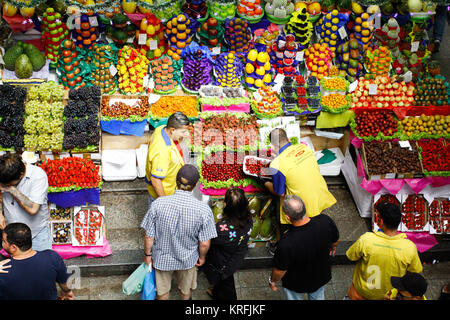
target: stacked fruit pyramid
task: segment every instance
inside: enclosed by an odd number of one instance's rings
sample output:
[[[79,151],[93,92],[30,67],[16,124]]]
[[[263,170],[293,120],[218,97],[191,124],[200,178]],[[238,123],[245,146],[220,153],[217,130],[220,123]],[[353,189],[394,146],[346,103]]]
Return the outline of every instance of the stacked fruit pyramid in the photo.
[[[295,76],[298,72],[297,64],[299,63],[296,57],[297,53],[299,50],[299,45],[295,41],[295,36],[291,34],[285,35],[279,35],[276,41],[272,45],[270,53],[271,63],[276,71],[277,73],[286,75],[287,76]]]
[[[355,19],[355,23],[353,28],[354,32],[355,38],[362,43],[364,50],[367,49],[370,44],[371,40],[373,36],[373,26],[369,25],[368,19],[370,15],[366,12],[365,12]]]
[[[59,53],[59,49],[61,44],[64,39],[68,39],[69,35],[69,31],[66,25],[61,18],[61,14],[57,12],[52,8],[47,8],[43,14],[42,23],[42,39],[44,43],[44,52],[46,57],[50,60],[51,64],[56,64],[58,59]]]
[[[238,3],[237,10],[238,14],[240,17],[250,21],[250,22],[255,23],[259,22],[262,18],[264,14],[264,12],[260,0],[240,0]]]
[[[156,18],[153,14],[148,14],[145,18],[141,19],[140,28],[136,33],[136,38],[139,42],[139,36],[142,34],[146,34],[146,41],[145,45],[141,45],[137,42],[141,53],[145,55],[150,60],[160,58],[167,50],[167,45],[165,40],[163,26],[160,19]]]
[[[183,64],[183,77],[181,81],[182,86],[185,91],[197,93],[202,85],[207,85],[211,84],[212,80],[211,74],[213,67],[213,60],[210,53],[208,47],[201,47],[194,43],[182,52]]]
[[[155,82],[155,86],[154,91],[159,94],[169,94],[175,92],[178,87],[178,85],[180,78],[180,74],[175,65],[171,57],[164,55],[162,58],[156,59],[151,62],[151,68],[152,76]]]
[[[328,44],[328,45],[332,51],[335,51],[338,45],[344,41],[339,33],[339,29],[345,26],[349,20],[349,16],[339,12],[335,9],[320,18],[316,25],[316,26],[321,38],[319,42]]]
[[[75,44],[74,41],[66,39],[62,42],[59,55],[57,66],[57,72],[60,81],[63,86],[67,89],[75,89],[79,87],[84,86],[89,82],[90,74],[90,70],[89,65],[87,65],[85,61],[85,57],[80,50]]]
[[[272,67],[269,55],[266,51],[266,46],[261,44],[257,44],[255,48],[250,50],[246,57],[245,72],[245,85],[249,88],[255,90],[260,88],[264,85],[269,86],[272,82]]]
[[[215,74],[215,84],[224,87],[236,87],[240,86],[241,82],[241,78],[243,74],[243,68],[242,63],[238,56],[231,52],[229,53],[223,53],[216,59],[215,68],[214,66]]]
[[[182,13],[175,16],[167,22],[165,29],[165,34],[169,42],[169,48],[167,53],[172,59],[177,61],[181,59],[181,54],[182,50],[190,44],[192,40],[192,34],[196,31],[195,24],[189,17],[186,13]]]
[[[148,68],[149,60],[137,50],[129,46],[125,45],[124,47],[119,50],[119,61],[117,69],[119,74],[118,83],[119,89],[126,94],[133,94],[142,93],[144,90],[143,82],[144,84],[144,77],[146,77],[148,72]]]
[[[336,60],[339,71],[339,76],[343,77],[352,82],[364,74],[364,68],[361,62],[363,58],[363,45],[353,38],[343,43],[339,45],[336,51]]]
[[[200,44],[209,46],[210,47],[222,47],[221,39],[223,38],[224,29],[220,24],[218,20],[210,16],[206,21],[202,23],[197,34],[199,39]]]
[[[76,40],[76,45],[80,48],[84,48],[91,49],[93,44],[96,42],[99,36],[99,30],[98,26],[92,26],[89,17],[97,17],[93,15],[83,14],[80,17],[79,25],[76,25],[76,28],[72,32],[72,38]],[[75,24],[77,24],[77,20],[75,20]]]
[[[93,47],[92,54],[91,68],[92,72],[91,77],[92,78],[91,83],[99,87],[102,93],[112,93],[116,90],[117,86],[116,82],[115,77],[111,72],[111,66],[115,66],[118,61],[117,55],[118,49],[114,44],[108,44],[108,45],[96,43]]]
[[[300,5],[298,5],[298,9],[292,13],[292,15],[289,21],[286,25],[285,32],[287,34],[295,34],[295,41],[301,45],[301,49],[307,47],[313,30],[313,26],[309,18],[309,15],[305,4],[300,2]]]
[[[114,43],[121,45],[125,44],[130,36],[134,36],[137,28],[130,20],[126,15],[120,13],[113,16],[113,18],[106,25],[105,31],[107,36],[112,39]]]
[[[224,37],[230,51],[239,52],[239,53],[248,52],[251,42],[252,35],[250,30],[248,21],[242,19],[238,17],[233,17],[235,18],[225,20],[225,32]]]

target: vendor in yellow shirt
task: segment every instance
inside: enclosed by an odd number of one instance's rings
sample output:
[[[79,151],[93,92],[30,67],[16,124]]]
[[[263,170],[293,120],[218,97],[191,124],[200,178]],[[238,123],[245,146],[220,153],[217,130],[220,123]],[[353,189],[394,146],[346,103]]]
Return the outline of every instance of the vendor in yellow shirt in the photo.
[[[348,291],[348,297],[352,300],[382,300],[388,291],[392,289],[391,277],[402,277],[408,272],[420,273],[423,269],[416,246],[413,242],[406,238],[406,234],[396,232],[401,221],[401,212],[399,207],[393,203],[382,202],[375,207],[379,213],[381,222],[378,224],[382,231],[368,232],[364,234],[347,250],[346,254],[349,260],[357,262],[353,274],[352,283]]]
[[[306,213],[308,217],[313,217],[318,215],[324,210],[336,203],[336,199],[329,191],[325,180],[321,174],[317,161],[312,150],[307,146],[303,144],[292,145],[289,140],[286,133],[283,129],[277,128],[270,133],[271,151],[277,155],[270,165],[270,172],[272,180],[264,183],[265,187],[274,195],[280,196],[280,203],[282,203],[285,195],[297,195],[304,201],[306,209]],[[280,214],[281,233],[285,232],[290,224],[280,206],[279,210]]]
[[[155,129],[150,139],[148,149],[145,180],[148,184],[149,200],[149,207],[153,200],[159,197],[173,194],[176,188],[176,176],[179,170],[185,163],[183,155],[178,143],[180,141],[189,134],[188,130],[189,120],[187,116],[181,112],[176,112],[170,116],[166,126],[162,125]]]

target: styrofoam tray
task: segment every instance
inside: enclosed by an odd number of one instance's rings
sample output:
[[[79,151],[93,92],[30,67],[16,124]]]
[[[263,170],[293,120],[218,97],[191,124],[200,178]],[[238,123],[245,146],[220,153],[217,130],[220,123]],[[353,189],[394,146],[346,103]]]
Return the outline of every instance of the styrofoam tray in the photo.
[[[257,175],[251,173],[246,170],[245,165],[247,159],[252,159],[259,160],[265,162],[270,163],[271,161],[265,158],[255,157],[257,156],[255,156],[248,155],[244,157],[243,162],[243,172],[248,175],[257,177]]]
[[[136,149],[131,149],[129,150],[102,150],[102,176],[105,181],[120,181],[133,180],[137,177],[136,154]],[[120,158],[120,163],[116,160]]]

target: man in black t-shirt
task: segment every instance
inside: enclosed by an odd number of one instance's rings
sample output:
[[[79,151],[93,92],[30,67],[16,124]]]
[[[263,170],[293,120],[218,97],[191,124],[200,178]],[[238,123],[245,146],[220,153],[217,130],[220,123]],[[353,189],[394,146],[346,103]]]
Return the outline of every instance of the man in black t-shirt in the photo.
[[[63,260],[59,254],[51,250],[46,250],[37,252],[32,249],[32,241],[31,230],[26,224],[20,223],[12,223],[7,225],[3,232],[2,241],[3,248],[11,255],[10,266],[9,268],[2,267],[4,272],[0,273],[0,300],[57,300],[57,294],[56,282],[58,282],[63,294],[62,299],[72,300],[74,296],[71,290],[67,287],[67,282],[69,275]]]
[[[290,195],[285,197],[283,204],[283,210],[292,225],[291,229],[283,235],[277,247],[273,260],[273,268],[269,283],[273,291],[277,291],[276,282],[282,280],[282,286],[287,299],[290,300],[303,300],[306,292],[309,300],[324,300],[324,290],[325,286],[331,279],[331,272],[330,255],[334,255],[337,246],[339,241],[339,232],[334,222],[329,216],[322,214],[309,218],[306,214],[306,209],[302,200],[298,196]]]

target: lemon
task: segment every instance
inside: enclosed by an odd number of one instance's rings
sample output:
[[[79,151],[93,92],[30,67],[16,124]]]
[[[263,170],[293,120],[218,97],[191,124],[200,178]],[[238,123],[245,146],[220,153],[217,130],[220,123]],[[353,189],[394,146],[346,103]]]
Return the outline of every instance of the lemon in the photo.
[[[247,63],[245,69],[246,73],[249,74],[253,73],[255,69],[253,65],[249,63]]]
[[[331,27],[331,30],[334,32],[338,30],[338,27],[335,25]]]
[[[264,82],[266,83],[270,83],[272,80],[271,74],[266,74],[263,79]]]
[[[245,79],[246,83],[250,84],[250,85],[254,84],[254,79],[250,77],[246,77]]]
[[[263,76],[265,74],[265,70],[264,67],[258,67],[256,70],[256,74],[260,76]]]
[[[332,21],[333,24],[338,24],[339,23],[339,19],[337,18],[333,18]]]
[[[256,49],[253,49],[249,51],[248,56],[247,55],[248,60],[253,61],[255,61],[257,59],[258,55],[258,53]]]
[[[263,81],[260,79],[256,79],[254,83],[255,86],[259,88],[263,85]]]
[[[332,9],[331,15],[333,16],[337,16],[338,14],[338,10],[334,9],[333,11]]]

